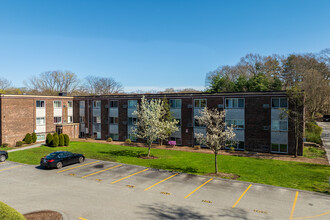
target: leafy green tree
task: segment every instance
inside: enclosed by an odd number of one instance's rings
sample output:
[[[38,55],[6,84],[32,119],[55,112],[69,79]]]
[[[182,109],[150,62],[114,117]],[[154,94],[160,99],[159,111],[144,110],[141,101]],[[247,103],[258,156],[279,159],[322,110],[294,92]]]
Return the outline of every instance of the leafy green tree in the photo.
[[[238,92],[244,92],[248,90],[247,84],[248,82],[248,78],[246,76],[242,75],[240,75],[237,79],[237,80],[235,84],[235,88],[237,89],[234,89]]]
[[[32,142],[32,138],[31,134],[27,133],[24,139],[25,143],[27,144],[31,144]]]
[[[210,82],[209,89],[208,87],[207,92],[213,93],[224,92],[234,92],[235,90],[235,84],[233,81],[232,82],[228,76],[223,76],[217,75],[213,77],[212,78]]]
[[[47,146],[51,146],[52,141],[53,139],[53,135],[49,133],[48,135],[47,133],[46,140],[46,144]]]
[[[269,87],[270,83],[268,79],[264,74],[260,73],[256,75],[251,77],[248,81],[247,85],[248,89],[248,91],[265,91],[269,90]]]
[[[270,90],[274,91],[278,91],[282,90],[282,83],[281,81],[278,77],[274,77],[272,83],[271,81]]]
[[[64,136],[65,135],[61,134],[59,136],[59,146],[64,146]]]
[[[32,135],[32,142],[35,143],[36,143],[37,139],[37,136],[35,132],[33,132]]]
[[[70,143],[70,139],[68,135],[66,134],[64,134],[64,146],[69,146]]]
[[[52,147],[56,147],[59,146],[59,137],[57,133],[55,132],[53,135],[53,139],[51,145]]]

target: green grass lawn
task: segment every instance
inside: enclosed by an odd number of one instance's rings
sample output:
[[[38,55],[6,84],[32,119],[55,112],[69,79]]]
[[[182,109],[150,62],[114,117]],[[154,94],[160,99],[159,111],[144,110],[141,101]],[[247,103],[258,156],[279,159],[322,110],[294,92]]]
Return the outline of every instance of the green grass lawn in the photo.
[[[311,159],[318,158],[324,158],[324,157],[326,153],[324,149],[313,147],[304,147],[303,156],[307,158],[313,158]]]
[[[132,164],[155,168],[195,174],[205,174],[214,172],[214,155],[210,154],[176,151],[171,150],[155,149],[150,150],[152,155],[158,157],[158,159],[140,159],[139,156],[147,154],[147,148],[94,143],[78,142],[71,142],[70,147],[62,147],[52,148],[44,146],[37,148],[9,153],[9,160],[24,163],[36,165],[39,164],[40,158],[51,152],[59,150],[65,150],[77,153],[82,153],[88,158],[112,161],[121,163]],[[299,189],[319,192],[330,193],[330,189],[328,179],[330,176],[330,166],[304,163],[252,158],[233,156],[218,155],[218,163],[220,172],[236,174],[240,176],[238,180],[279,186]]]

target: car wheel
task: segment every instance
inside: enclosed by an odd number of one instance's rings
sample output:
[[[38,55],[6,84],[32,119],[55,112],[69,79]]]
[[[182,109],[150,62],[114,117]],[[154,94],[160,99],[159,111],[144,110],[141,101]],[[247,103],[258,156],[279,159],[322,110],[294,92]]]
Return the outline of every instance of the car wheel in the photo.
[[[5,155],[0,155],[0,162],[4,162],[6,159]]]
[[[57,170],[58,169],[61,169],[63,165],[62,162],[58,162],[56,165]]]
[[[79,157],[79,163],[80,163],[84,162],[84,158],[83,157]]]

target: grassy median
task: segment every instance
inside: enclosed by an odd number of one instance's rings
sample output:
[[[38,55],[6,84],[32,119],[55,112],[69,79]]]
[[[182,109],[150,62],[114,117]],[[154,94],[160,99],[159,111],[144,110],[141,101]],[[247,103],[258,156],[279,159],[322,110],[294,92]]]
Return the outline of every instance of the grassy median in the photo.
[[[65,150],[77,153],[82,153],[88,158],[97,159],[129,164],[139,165],[148,167],[175,171],[196,174],[205,174],[214,172],[214,155],[210,154],[176,151],[171,150],[155,149],[150,150],[152,155],[158,157],[158,159],[141,159],[139,157],[147,154],[147,148],[106,144],[79,142],[71,142],[69,147],[62,147],[52,148],[44,146],[37,148],[9,153],[9,160],[29,164],[35,165],[39,164],[40,158],[51,152],[59,150]],[[297,162],[283,161],[232,156],[219,155],[218,158],[219,171],[225,173],[232,173],[240,176],[238,180],[253,182],[285,187],[326,193],[330,193],[329,181],[330,173],[330,166]]]

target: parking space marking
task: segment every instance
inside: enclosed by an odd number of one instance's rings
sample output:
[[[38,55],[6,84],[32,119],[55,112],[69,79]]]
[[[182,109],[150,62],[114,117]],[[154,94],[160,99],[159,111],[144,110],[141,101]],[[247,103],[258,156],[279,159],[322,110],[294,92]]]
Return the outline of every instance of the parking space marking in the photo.
[[[296,192],[292,208],[290,216],[290,219],[303,219],[314,218],[322,216],[329,214],[330,214],[330,211],[320,214],[312,216],[300,217],[293,217],[295,209],[296,204],[298,197],[299,193],[297,190]]]
[[[86,218],[80,217],[78,218],[81,220],[88,220]]]
[[[237,207],[236,206],[245,194],[250,188],[252,185],[251,183],[247,188],[238,199],[232,207],[233,208]]]
[[[213,180],[213,178],[212,178],[208,180],[204,183],[191,192],[186,196],[183,198],[185,199],[192,195],[194,193],[209,182]]]
[[[120,179],[112,182],[111,184],[113,184],[123,180],[130,177],[138,174],[146,171],[150,169],[148,168],[143,170],[130,175]]]
[[[17,166],[11,167],[3,169],[0,170],[0,172],[3,171],[12,169],[23,166],[24,165],[19,165]]]
[[[114,166],[106,169],[95,172],[84,176],[81,177],[84,178],[85,178],[99,173],[104,172],[108,170],[122,166],[122,164],[120,164],[115,166]]]
[[[100,162],[101,161],[95,161],[93,162],[81,165],[74,167],[73,167],[56,172],[59,173],[74,169],[88,165]]]
[[[290,219],[292,219],[294,214],[296,204],[299,193],[297,190],[296,192],[293,204],[290,216]]]
[[[167,178],[160,181],[149,187],[143,190],[146,191],[161,183],[179,174],[180,173],[177,173]]]

